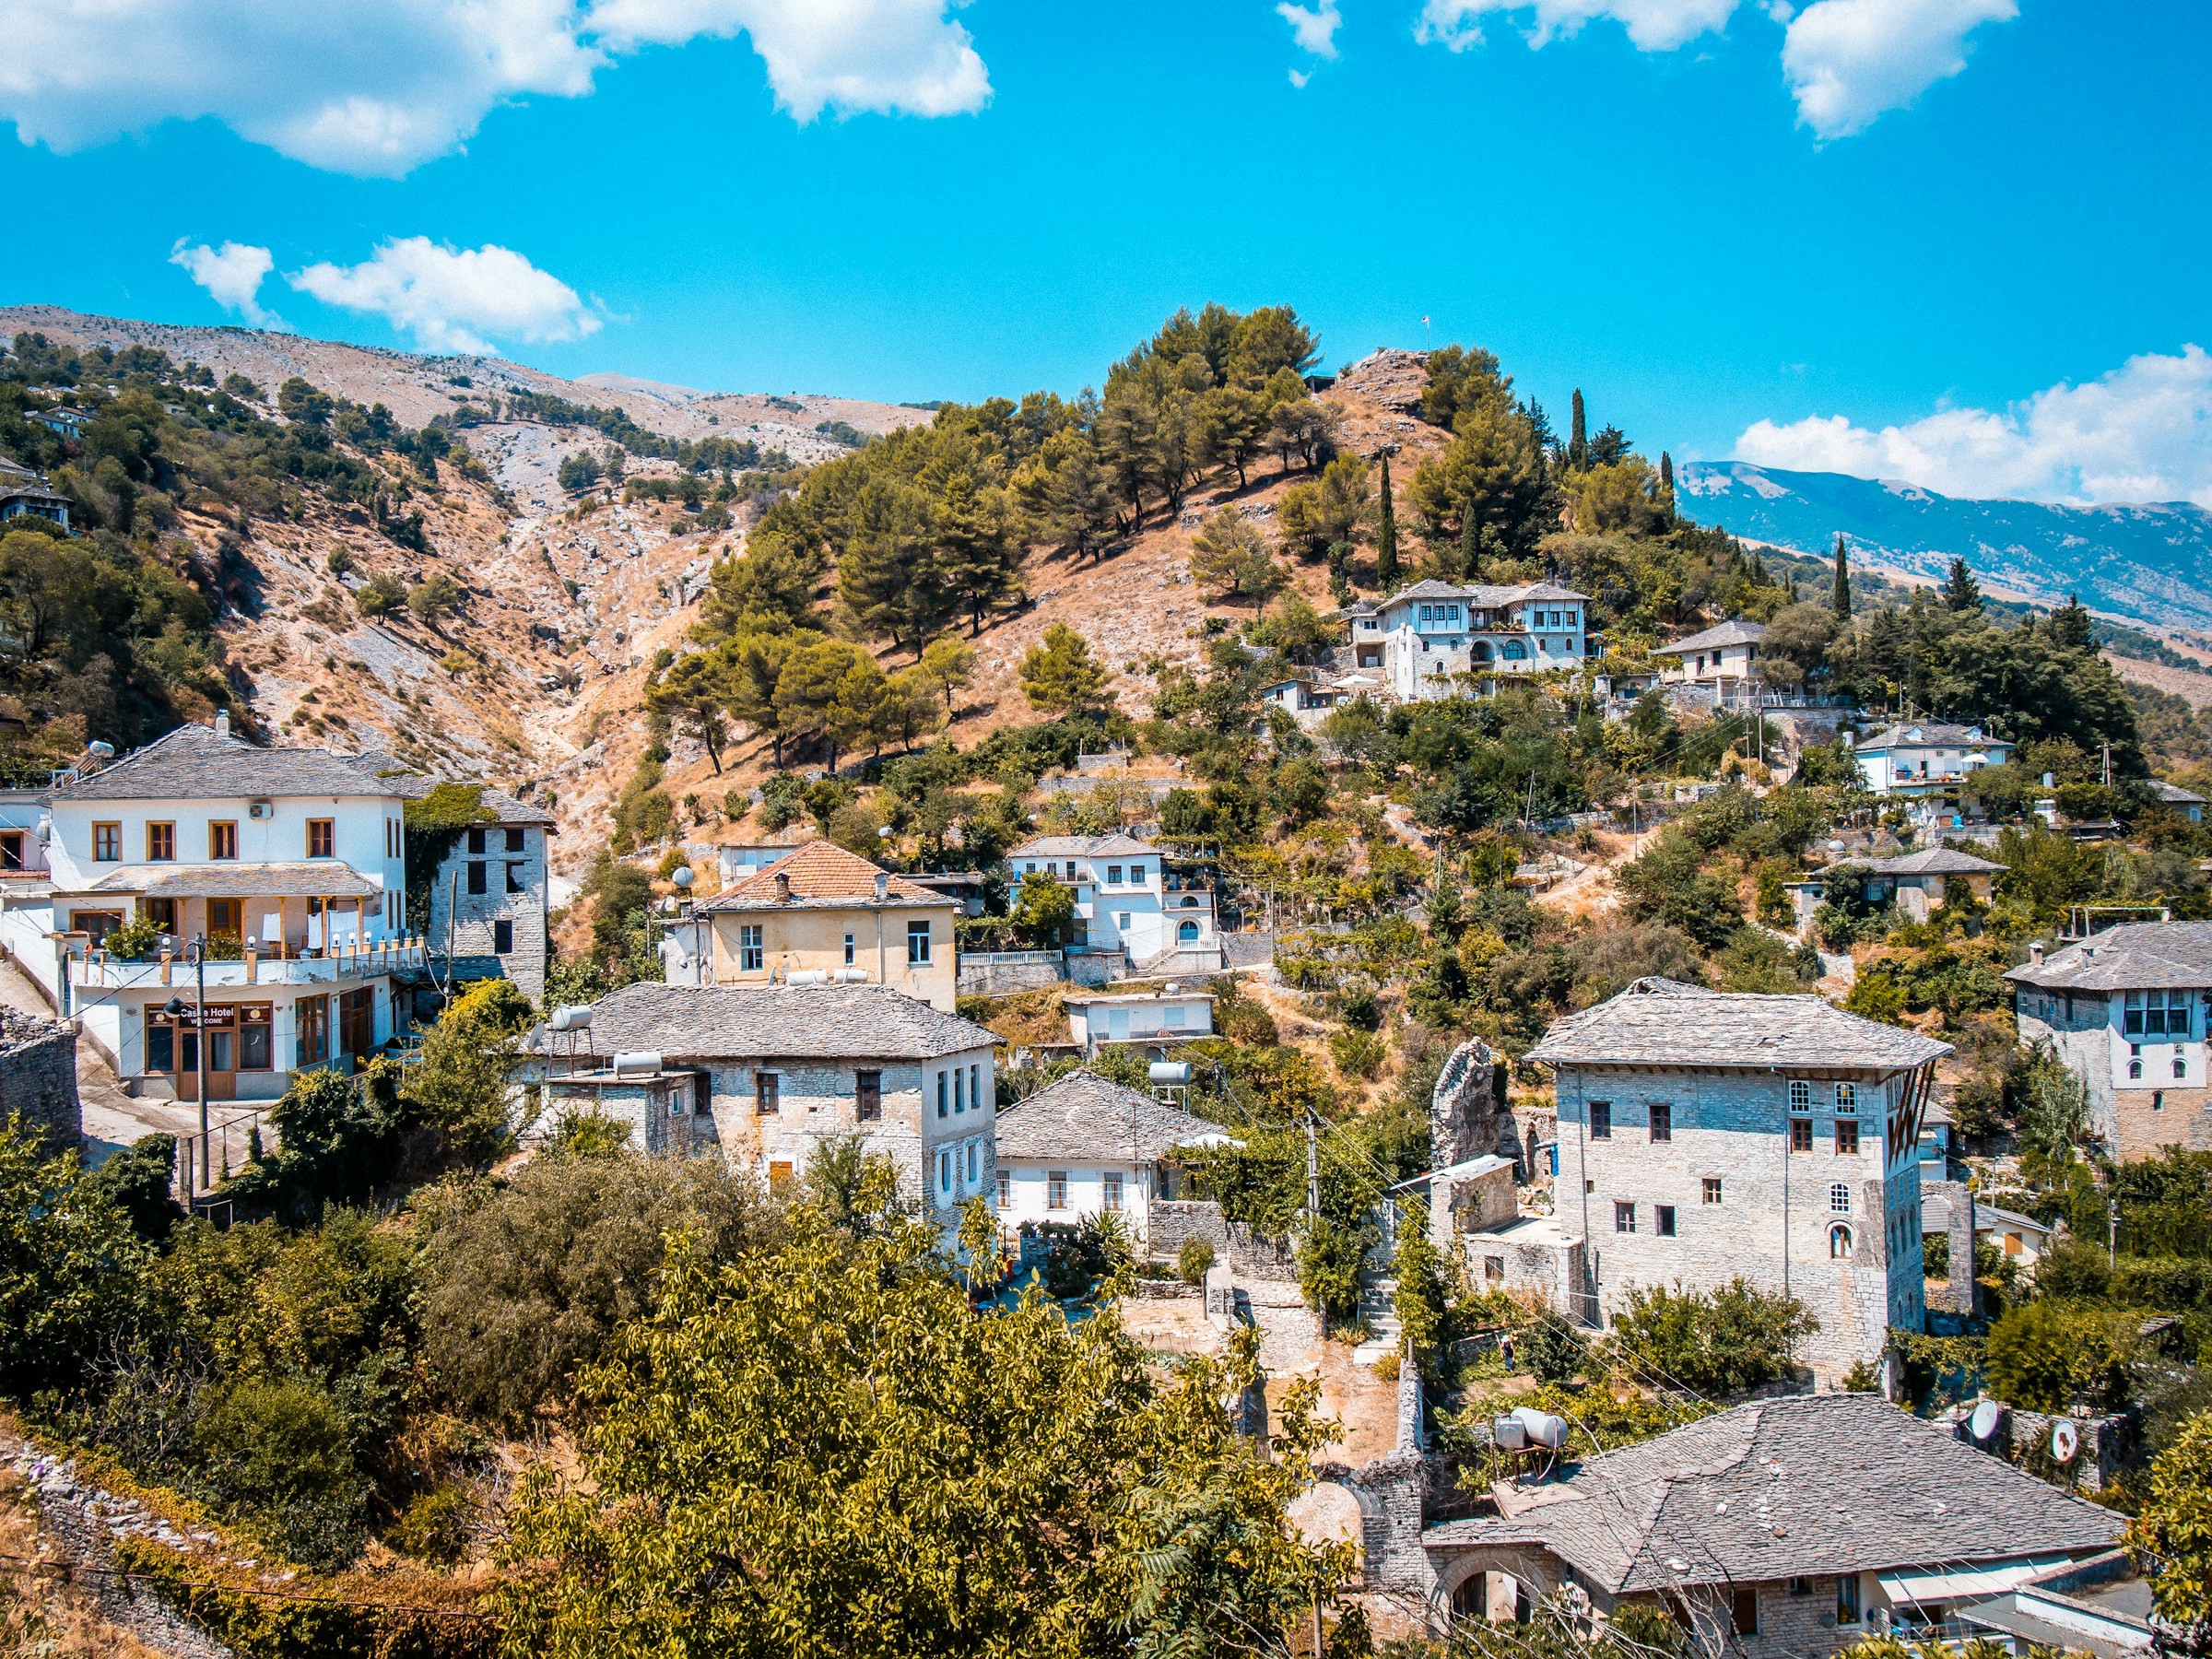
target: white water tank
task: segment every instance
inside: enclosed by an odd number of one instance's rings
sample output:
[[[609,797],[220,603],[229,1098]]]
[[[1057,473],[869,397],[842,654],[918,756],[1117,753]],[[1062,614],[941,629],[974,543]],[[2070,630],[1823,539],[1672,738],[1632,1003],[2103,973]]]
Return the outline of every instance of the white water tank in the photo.
[[[792,971],[788,974],[786,983],[794,986],[826,985],[830,977],[826,971],[817,970],[800,970]]]
[[[1155,1087],[1183,1087],[1189,1085],[1191,1071],[1190,1064],[1183,1062],[1153,1062],[1148,1068],[1149,1080]]]
[[[658,1051],[618,1052],[612,1058],[612,1068],[617,1077],[638,1077],[656,1075],[662,1069],[663,1056]]]
[[[549,1021],[550,1029],[560,1033],[588,1029],[592,1022],[594,1010],[590,1005],[568,1005],[556,1009]]]

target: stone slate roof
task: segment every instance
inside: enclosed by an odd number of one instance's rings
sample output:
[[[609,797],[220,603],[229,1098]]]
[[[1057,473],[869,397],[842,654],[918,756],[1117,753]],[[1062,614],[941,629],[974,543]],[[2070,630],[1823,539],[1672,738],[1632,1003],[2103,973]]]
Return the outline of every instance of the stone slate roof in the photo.
[[[503,825],[536,825],[557,833],[557,820],[544,810],[525,805],[506,793],[478,780],[444,780],[418,772],[395,758],[380,751],[367,751],[347,758],[359,770],[384,783],[405,800],[422,800],[441,782],[473,782],[480,791],[480,804],[497,814],[497,822]]]
[[[1869,872],[1894,877],[1988,873],[2003,873],[2009,867],[1947,847],[1935,847],[1891,858],[1868,862],[1856,865]]]
[[[941,908],[953,902],[948,897],[894,875],[888,876],[885,896],[878,900],[876,886],[882,872],[877,865],[826,841],[817,840],[745,877],[715,898],[698,906],[701,912],[719,912],[802,909],[849,909],[861,904],[888,908],[922,907]],[[789,898],[781,898],[781,882],[788,882]]]
[[[150,799],[206,799],[238,797],[392,797],[400,794],[394,782],[365,773],[352,759],[324,750],[257,747],[198,724],[185,724],[90,775],[54,792],[57,800]]]
[[[1455,1522],[1426,1532],[1422,1542],[1430,1550],[1518,1543],[1540,1545],[1615,1595],[1656,1591],[1667,1586],[1738,1583],[1942,1564],[1989,1562],[2042,1553],[2096,1553],[2119,1540],[2124,1518],[2070,1496],[1871,1394],[1821,1394],[1756,1401],[1583,1463],[1554,1489],[1567,1495],[1534,1501],[1515,1515]]]
[[[1028,857],[1092,857],[1105,855],[1138,855],[1153,853],[1156,850],[1150,844],[1123,833],[1116,832],[1100,836],[1055,836],[1037,838],[1013,849],[1007,855],[1008,860]]]
[[[1891,749],[1899,747],[1950,747],[1991,746],[2016,747],[2007,740],[1992,735],[1976,727],[1933,722],[1894,724],[1863,740],[1856,746],[1861,751]]]
[[[1177,1146],[1205,1136],[1226,1136],[1222,1127],[1083,1069],[1065,1076],[1000,1113],[995,1124],[997,1158],[1074,1162],[1158,1162]]]
[[[1556,1022],[1526,1058],[1554,1065],[1616,1065],[1668,1067],[1773,1067],[1844,1066],[1890,1071],[1909,1068],[1950,1053],[1951,1047],[1904,1030],[1850,1015],[1818,996],[1715,993],[1669,981],[1641,980],[1606,1002]]]
[[[1410,601],[1458,600],[1482,609],[1531,601],[1581,601],[1588,595],[1552,583],[1539,582],[1508,586],[1487,584],[1453,584],[1429,578],[1396,591],[1379,603],[1382,608]]]
[[[2184,806],[2205,804],[2206,797],[2165,780],[2153,780],[2147,785],[2154,798],[2168,804]]]
[[[594,1005],[589,1051],[604,1056],[620,1052],[654,1052],[687,1060],[918,1060],[991,1047],[998,1041],[991,1031],[887,987],[864,985],[691,987],[640,982],[613,992]],[[565,1052],[563,1041],[545,1032],[538,1045],[547,1052]]]
[[[345,863],[334,860],[279,863],[223,862],[215,864],[141,865],[117,870],[97,879],[87,890],[93,893],[137,894],[151,898],[230,898],[304,896],[364,898],[381,895],[384,889]]]
[[[1740,619],[1731,619],[1696,634],[1657,648],[1653,654],[1679,655],[1745,644],[1756,645],[1764,641],[1767,629],[1764,624]]]
[[[2012,969],[2005,977],[2014,982],[2063,992],[2212,988],[2212,922],[2170,922],[2124,924],[2109,928],[2050,956],[2039,966],[2031,963]]]

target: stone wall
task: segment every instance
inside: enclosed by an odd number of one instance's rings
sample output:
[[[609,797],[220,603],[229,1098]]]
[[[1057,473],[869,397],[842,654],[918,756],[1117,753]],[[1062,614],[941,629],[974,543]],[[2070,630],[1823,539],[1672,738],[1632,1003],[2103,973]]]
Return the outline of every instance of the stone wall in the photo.
[[[981,953],[959,956],[957,970],[957,994],[960,996],[1003,996],[1029,991],[1049,989],[1063,983],[1062,962],[1057,951]]]
[[[434,953],[498,963],[500,971],[533,999],[543,995],[547,958],[547,835],[542,826],[487,824],[463,832],[432,879],[427,940]],[[496,952],[495,923],[501,921],[511,924],[512,949],[504,953]],[[469,865],[483,865],[485,892],[469,892]],[[518,830],[521,847],[510,849],[509,835]],[[481,830],[481,845],[473,839]]]
[[[1505,1097],[1502,1062],[1480,1039],[1472,1039],[1457,1047],[1446,1061],[1431,1093],[1431,1127],[1434,1167],[1441,1168],[1495,1153],[1520,1161],[1524,1153],[1510,1114],[1501,1109]]]
[[[1213,1248],[1217,1262],[1227,1262],[1230,1251],[1229,1231],[1218,1203],[1208,1200],[1154,1200],[1149,1207],[1147,1235],[1152,1253],[1163,1259],[1173,1259],[1186,1241],[1197,1238]]]
[[[10,1008],[0,1008],[0,1123],[18,1112],[56,1150],[73,1149],[82,1145],[82,1127],[76,1074],[76,1035],[67,1025]]]

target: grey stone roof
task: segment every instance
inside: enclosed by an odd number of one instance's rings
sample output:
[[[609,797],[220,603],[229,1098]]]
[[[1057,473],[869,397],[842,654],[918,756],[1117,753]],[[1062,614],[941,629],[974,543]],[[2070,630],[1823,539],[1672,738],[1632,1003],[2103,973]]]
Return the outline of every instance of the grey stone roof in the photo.
[[[1891,724],[1857,744],[1859,750],[1882,750],[1902,747],[1951,747],[1986,746],[2017,747],[2006,739],[1993,735],[1977,727],[1933,722]]]
[[[1203,1136],[1226,1135],[1221,1126],[1156,1100],[1149,1096],[1083,1069],[1060,1078],[999,1114],[996,1124],[996,1157],[1042,1161],[1147,1163],[1159,1161],[1177,1146]]]
[[[422,800],[441,782],[456,782],[474,784],[480,789],[481,805],[496,813],[498,822],[504,825],[536,825],[554,831],[557,822],[549,813],[524,803],[481,780],[446,780],[419,773],[397,759],[381,751],[367,751],[346,758],[359,770],[386,784],[405,800]]]
[[[1559,1495],[1511,1515],[1451,1523],[1423,1535],[1430,1550],[1518,1543],[1542,1546],[1614,1594],[1656,1591],[1670,1585],[1738,1583],[1931,1565],[1994,1561],[2041,1553],[2092,1553],[2113,1544],[2125,1529],[2124,1517],[2070,1496],[1871,1394],[1791,1395],[1746,1404],[1649,1441],[1590,1458],[1558,1485]]]
[[[1646,979],[1600,1005],[1557,1021],[1526,1058],[1553,1065],[1614,1065],[1665,1067],[1852,1067],[1890,1071],[1909,1068],[1950,1053],[1951,1047],[1899,1028],[1852,1016],[1816,995],[1773,995],[1712,992],[1669,981]]]
[[[324,750],[257,747],[198,724],[185,724],[90,775],[55,791],[56,801],[118,799],[211,799],[239,797],[393,797],[400,794],[393,781],[371,776],[347,759]]]
[[[1764,624],[1740,619],[1728,620],[1693,635],[1657,648],[1654,654],[1679,655],[1745,644],[1755,645],[1764,641],[1767,629]]]
[[[1856,865],[1870,872],[1892,877],[1986,873],[2004,873],[2008,866],[1946,847],[1933,847],[1896,857],[1868,862]]]
[[[655,1052],[689,1060],[845,1059],[916,1060],[993,1047],[998,1039],[989,1030],[887,987],[865,985],[689,987],[640,982],[613,992],[595,1004],[588,1051],[603,1055],[624,1052]],[[566,1052],[563,1043],[547,1033],[539,1044],[548,1052]]]
[[[2109,928],[2050,956],[2039,966],[2031,963],[2012,969],[2005,977],[2014,982],[2056,991],[2115,991],[2154,989],[2190,989],[2212,987],[2212,922],[2171,922],[2126,924]]]
[[[2147,785],[2155,799],[2172,805],[2204,805],[2206,797],[2164,780],[2153,780]]]
[[[221,862],[216,864],[138,865],[120,869],[98,878],[88,890],[94,893],[136,894],[153,898],[228,898],[307,896],[328,897],[373,897],[384,889],[344,862],[330,860],[279,863]]]
[[[1406,601],[1458,600],[1483,608],[1532,601],[1580,601],[1587,598],[1586,594],[1545,582],[1509,586],[1487,584],[1453,584],[1430,578],[1398,590],[1378,603],[1383,608]]]
[[[1152,853],[1157,850],[1148,843],[1125,834],[1117,832],[1100,836],[1055,836],[1036,838],[1011,850],[1007,855],[1009,860],[1024,857],[1088,857],[1112,854],[1137,855]]]

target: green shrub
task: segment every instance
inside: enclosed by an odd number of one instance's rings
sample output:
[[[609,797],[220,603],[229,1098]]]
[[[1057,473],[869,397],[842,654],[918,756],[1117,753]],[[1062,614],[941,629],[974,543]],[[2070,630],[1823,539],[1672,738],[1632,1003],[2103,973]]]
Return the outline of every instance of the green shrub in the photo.
[[[1178,1250],[1176,1264],[1177,1275],[1183,1282],[1194,1285],[1202,1284],[1216,1260],[1216,1253],[1210,1242],[1203,1239],[1193,1237],[1185,1240]]]
[[[457,1563],[465,1552],[475,1517],[474,1507],[465,1489],[450,1482],[420,1495],[409,1504],[391,1541],[405,1553],[418,1559],[440,1565]]]
[[[1794,1373],[1797,1346],[1820,1327],[1817,1319],[1794,1296],[1758,1288],[1740,1277],[1715,1291],[1704,1292],[1653,1287],[1630,1289],[1626,1311],[1616,1316],[1609,1345],[1640,1382],[1712,1396],[1733,1394]]]
[[[352,1422],[325,1391],[302,1379],[241,1381],[216,1386],[205,1396],[197,1428],[198,1481],[291,1559],[321,1569],[342,1565],[357,1555],[365,1535],[371,1487],[354,1456]]]
[[[2116,1409],[2128,1400],[2134,1359],[2139,1343],[2140,1315],[2044,1299],[2006,1313],[1992,1325],[1987,1341],[1987,1373],[1992,1394],[2012,1406],[2038,1411],[2065,1411],[2078,1401],[2094,1410]]]

